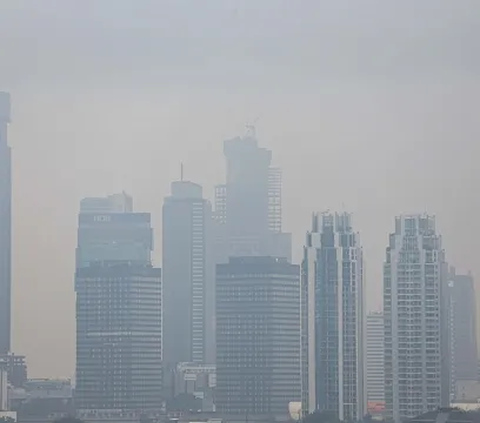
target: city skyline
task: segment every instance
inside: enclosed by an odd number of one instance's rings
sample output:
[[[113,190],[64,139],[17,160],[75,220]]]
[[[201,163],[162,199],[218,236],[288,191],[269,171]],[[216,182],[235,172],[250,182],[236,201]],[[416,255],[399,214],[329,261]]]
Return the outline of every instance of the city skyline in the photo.
[[[121,194],[114,194],[103,197],[87,197],[82,200],[80,204],[80,213],[93,213],[100,212],[119,213],[132,212],[133,208],[133,202],[132,197],[126,194],[124,190]],[[273,178],[280,181],[280,212],[274,213],[273,217],[269,217],[268,221],[269,227],[275,220],[281,223],[276,228],[281,228],[282,213],[281,212],[281,177],[282,171],[280,167],[269,167],[268,177],[270,182],[271,174],[274,174]],[[212,220],[212,224],[217,215],[210,207],[210,215]],[[249,131],[256,130],[252,126],[246,124],[248,136]],[[218,207],[219,202],[215,195],[213,195],[214,201]],[[299,253],[298,248],[292,250],[294,255]],[[371,312],[378,308],[378,304],[371,308]],[[216,185],[215,188],[221,188],[227,185]],[[282,251],[283,245],[277,248],[278,251]],[[266,194],[270,199],[270,190]],[[184,181],[191,184],[198,185],[192,182]],[[323,212],[324,213],[329,213],[329,209]],[[219,207],[226,207],[222,203]],[[369,306],[364,310],[369,311]],[[182,165],[182,175],[183,173],[183,163]],[[204,201],[210,202],[208,199]],[[258,252],[254,255],[259,255]],[[72,375],[65,375],[69,377]],[[181,181],[176,182],[180,183]]]
[[[480,175],[477,160],[479,153],[477,114],[480,89],[477,68],[479,53],[475,47],[480,15],[477,2],[425,1],[342,6],[336,2],[315,2],[305,5],[279,0],[262,2],[209,2],[188,8],[181,1],[158,7],[152,2],[131,12],[127,2],[102,1],[93,16],[83,2],[49,0],[33,6],[17,0],[4,0],[0,11],[0,33],[2,60],[0,89],[12,93],[13,120],[9,138],[14,158],[13,177],[13,350],[27,354],[31,376],[69,376],[73,373],[74,339],[73,297],[71,282],[76,234],[76,218],[79,198],[125,190],[135,197],[138,209],[151,211],[157,244],[153,262],[160,265],[161,205],[183,160],[186,177],[205,187],[205,197],[213,201],[212,187],[224,180],[221,141],[243,133],[243,125],[259,116],[256,126],[262,146],[274,151],[274,165],[283,168],[283,228],[293,234],[294,262],[299,263],[306,225],[313,210],[351,210],[362,237],[367,264],[369,308],[378,308],[381,301],[382,262],[392,217],[400,213],[428,212],[436,215],[450,259],[460,272],[479,276],[475,233],[480,229],[476,216],[480,201],[474,193]],[[34,318],[31,311],[41,304],[47,310]],[[51,357],[52,346],[60,351],[59,357]]]

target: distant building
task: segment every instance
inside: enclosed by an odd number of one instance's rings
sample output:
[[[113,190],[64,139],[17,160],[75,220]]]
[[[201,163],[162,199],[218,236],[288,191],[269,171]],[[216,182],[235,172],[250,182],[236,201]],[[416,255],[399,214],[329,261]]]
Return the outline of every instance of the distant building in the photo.
[[[193,363],[178,363],[175,369],[172,373],[173,379],[171,384],[174,392],[172,398],[176,399],[186,395],[192,395],[199,401],[201,412],[211,412],[215,411],[214,400],[214,393],[216,386],[216,365],[205,365]],[[167,408],[168,410],[168,401]]]
[[[125,194],[117,194],[104,198],[88,198],[81,201],[78,223],[78,233],[77,256],[76,262],[77,268],[87,267],[95,263],[106,262],[128,262],[141,265],[149,264],[151,260],[151,251],[153,247],[153,235],[149,213],[132,213],[132,198]]]
[[[11,385],[16,388],[23,388],[28,378],[27,374],[27,370],[26,357],[22,355],[17,355],[12,353],[7,355],[0,357],[0,368],[5,369],[8,374],[8,380]]]
[[[395,218],[395,230],[390,236],[384,267],[384,308],[385,330],[385,388],[386,408],[391,417],[397,422],[449,404],[449,387],[448,332],[443,293],[446,275],[445,253],[442,247],[441,238],[436,232],[434,216],[425,215],[402,215]]]
[[[350,214],[346,213],[337,214],[325,213],[321,215],[314,213],[311,231],[307,233],[302,270],[302,406],[303,412],[326,411],[332,413],[343,421],[360,420],[366,414],[365,339],[365,312],[363,254],[358,233],[353,231]]]
[[[144,266],[121,264],[105,266],[101,265],[77,269],[76,281],[77,303],[77,332],[76,407],[81,410],[101,409],[151,411],[161,410],[162,404],[161,316],[161,286],[160,269]]]
[[[224,151],[227,162],[227,173],[226,184],[217,186],[215,193],[215,225],[217,233],[216,263],[228,263],[228,257],[241,256],[267,256],[284,257],[291,261],[291,235],[282,232],[282,174],[280,169],[271,167],[272,151],[259,147],[254,127],[249,125],[247,133],[244,137],[237,137],[224,142]]]
[[[178,362],[203,363],[213,364],[215,360],[215,327],[214,323],[215,313],[215,278],[214,273],[212,227],[212,212],[210,203],[203,198],[201,185],[186,181],[172,182],[172,193],[164,200],[163,211],[163,285],[164,307],[164,363],[173,370]]]
[[[410,423],[474,423],[478,421],[478,416],[474,413],[468,413],[464,410],[459,408],[440,408],[440,409],[427,412],[420,415],[416,416],[409,420]],[[474,407],[473,410],[477,410]]]
[[[372,312],[367,315],[366,324],[366,373],[367,395],[367,400],[369,404],[384,404],[385,400],[385,388],[384,343],[384,322],[383,313],[379,312]]]
[[[301,395],[300,374],[300,295],[299,266],[288,263],[286,259],[267,257],[232,257],[228,264],[217,264],[217,373],[216,410],[222,416],[235,415],[253,419],[257,416],[268,416],[282,419],[289,417],[289,404],[300,400]]]
[[[12,389],[9,396],[11,405],[11,409],[16,411],[20,421],[30,420],[36,418],[47,418],[50,416],[73,415],[75,411],[73,405],[73,388],[70,380],[56,379],[30,379],[25,383],[24,388],[16,389]]]
[[[448,278],[447,286],[445,290],[446,296],[449,325],[449,338],[448,342],[450,349],[450,358],[451,362],[450,373],[452,392],[455,399],[461,399],[459,387],[464,387],[466,381],[478,381],[478,371],[476,329],[476,306],[474,282],[472,275],[460,275],[456,273],[455,268],[451,267]]]
[[[162,410],[162,294],[160,270],[151,266],[152,232],[149,213],[132,213],[131,198],[123,195],[106,197],[109,201],[90,199],[82,201],[79,222],[77,256],[77,268],[75,278],[77,337],[77,350],[75,404],[79,415],[89,419],[93,416],[110,415],[120,416],[124,413],[157,413]],[[107,206],[111,200],[111,209]]]
[[[10,97],[8,93],[0,92],[0,357],[10,353],[11,331],[11,240],[11,200],[12,202],[11,150],[8,144],[8,125],[10,122]]]

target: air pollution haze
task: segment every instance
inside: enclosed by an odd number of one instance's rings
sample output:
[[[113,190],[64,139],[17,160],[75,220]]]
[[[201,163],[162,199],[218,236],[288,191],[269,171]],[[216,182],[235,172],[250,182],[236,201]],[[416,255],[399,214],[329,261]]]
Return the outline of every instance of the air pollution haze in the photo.
[[[213,186],[226,179],[222,141],[244,133],[246,123],[255,121],[260,145],[273,150],[273,163],[283,168],[284,229],[293,233],[293,262],[300,263],[305,235],[313,210],[347,210],[353,213],[355,230],[360,231],[365,252],[368,308],[379,308],[382,298],[382,265],[395,214],[415,212],[435,213],[447,253],[447,261],[480,277],[477,236],[480,230],[478,185],[480,178],[480,48],[480,3],[476,0],[372,1],[356,2],[264,0],[144,1],[3,0],[0,4],[0,89],[12,95],[12,122],[9,136],[13,159],[13,350],[27,355],[31,377],[73,376],[75,356],[75,309],[73,284],[78,206],[81,198],[125,191],[133,196],[136,210],[152,212],[156,243],[153,262],[161,266],[161,209],[171,181],[179,178],[183,162],[185,178],[203,185],[206,196],[213,200]]]

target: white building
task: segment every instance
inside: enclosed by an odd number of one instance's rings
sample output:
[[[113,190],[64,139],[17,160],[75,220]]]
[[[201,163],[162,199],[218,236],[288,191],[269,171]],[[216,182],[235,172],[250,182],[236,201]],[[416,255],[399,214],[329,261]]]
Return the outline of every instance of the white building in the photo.
[[[367,399],[368,403],[383,403],[385,400],[385,378],[384,353],[384,320],[382,312],[372,312],[367,315],[366,325],[367,341],[366,369],[367,391]]]
[[[365,347],[365,316],[364,293],[363,253],[358,233],[354,232],[351,225],[351,215],[347,213],[335,214],[325,213],[321,215],[314,214],[312,229],[307,235],[302,271],[302,412],[325,411],[333,412],[340,420],[361,420],[366,412]]]
[[[384,266],[384,307],[385,329],[385,387],[386,409],[396,422],[448,405],[449,382],[447,377],[449,362],[445,348],[446,340],[441,337],[447,335],[442,304],[442,285],[447,272],[440,236],[436,233],[434,217],[426,215],[407,215],[395,217],[395,230],[390,236],[389,245],[386,250],[386,260]]]

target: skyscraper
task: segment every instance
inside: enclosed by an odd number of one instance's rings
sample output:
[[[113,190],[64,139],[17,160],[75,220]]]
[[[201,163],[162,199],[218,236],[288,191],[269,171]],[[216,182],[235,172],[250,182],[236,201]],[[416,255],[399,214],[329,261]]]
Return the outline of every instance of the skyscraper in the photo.
[[[210,203],[203,198],[201,186],[189,181],[178,181],[172,183],[170,196],[165,199],[163,207],[163,250],[164,322],[164,360],[166,365],[173,367],[177,362],[214,363],[215,357],[214,321],[215,313],[214,303],[215,285],[212,251],[211,226],[212,211]]]
[[[81,201],[80,210],[78,232],[77,257],[76,264],[78,268],[86,267],[97,262],[128,262],[145,265],[151,263],[151,253],[153,246],[153,237],[149,213],[133,213],[133,199],[123,192],[106,197],[86,198]]]
[[[7,131],[10,120],[10,99],[9,94],[0,92],[0,355],[4,355],[8,354],[10,350],[11,334],[11,198],[12,194],[11,177],[11,153],[7,138]]]
[[[478,375],[477,346],[476,331],[476,301],[475,296],[474,281],[472,275],[463,275],[457,274],[455,268],[451,267],[450,269],[446,291],[446,298],[449,327],[449,335],[448,344],[450,348],[450,355],[451,365],[450,369],[451,389],[452,393],[457,397],[457,385],[467,381],[478,381]]]
[[[254,126],[248,126],[247,134],[243,137],[237,137],[224,142],[224,152],[227,162],[227,176],[225,185],[218,186],[216,190],[215,213],[216,221],[223,236],[224,250],[221,260],[226,263],[229,256],[271,256],[291,258],[291,235],[282,232],[282,199],[281,192],[282,186],[281,169],[270,167],[272,155],[270,150],[259,147]]]
[[[385,388],[386,408],[396,422],[419,415],[442,406],[448,406],[449,398],[448,365],[448,351],[445,350],[447,332],[445,314],[443,303],[443,287],[446,275],[445,256],[440,237],[436,232],[434,217],[427,215],[402,215],[395,218],[395,230],[390,236],[389,245],[386,250],[386,260],[384,266],[384,308],[385,330]]]
[[[384,403],[385,399],[385,377],[384,354],[384,322],[383,313],[379,312],[372,312],[367,315],[366,326],[366,374],[367,396],[367,401],[370,405]]]
[[[351,215],[347,213],[335,214],[313,215],[312,229],[307,235],[302,268],[302,400],[304,412],[328,411],[333,413],[342,420],[358,420],[364,416],[366,408],[365,349],[365,316],[364,293],[363,254],[358,233],[354,232],[351,225]]]
[[[217,389],[216,401],[217,411],[223,415],[258,416],[284,418],[289,416],[289,402],[299,402],[301,395],[300,372],[300,297],[299,266],[288,263],[286,259],[267,257],[232,257],[228,264],[217,264]]]
[[[82,200],[79,221],[77,255],[77,268],[75,278],[77,338],[76,383],[76,406],[79,413],[107,414],[128,412],[141,413],[158,412],[162,407],[162,295],[160,270],[152,267],[150,258],[153,242],[150,214],[132,212],[132,199],[124,193],[104,198]]]

